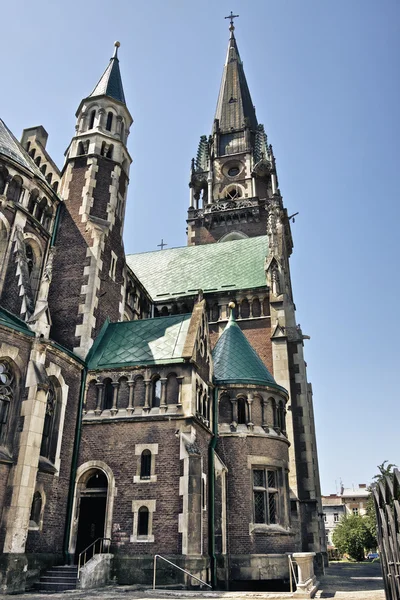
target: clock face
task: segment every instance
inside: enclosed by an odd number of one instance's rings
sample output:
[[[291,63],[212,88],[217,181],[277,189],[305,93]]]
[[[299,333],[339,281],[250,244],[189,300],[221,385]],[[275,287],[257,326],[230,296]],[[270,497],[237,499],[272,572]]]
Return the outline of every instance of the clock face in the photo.
[[[239,174],[240,170],[239,167],[233,166],[235,167],[231,167],[228,171],[228,175],[231,177],[233,177]]]

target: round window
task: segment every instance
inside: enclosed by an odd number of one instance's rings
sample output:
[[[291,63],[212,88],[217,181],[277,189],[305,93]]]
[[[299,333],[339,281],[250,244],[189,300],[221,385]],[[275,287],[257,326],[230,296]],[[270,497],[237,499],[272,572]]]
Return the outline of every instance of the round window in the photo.
[[[239,174],[240,170],[239,167],[238,167],[234,166],[236,167],[231,167],[228,171],[228,175],[231,177],[233,177]]]

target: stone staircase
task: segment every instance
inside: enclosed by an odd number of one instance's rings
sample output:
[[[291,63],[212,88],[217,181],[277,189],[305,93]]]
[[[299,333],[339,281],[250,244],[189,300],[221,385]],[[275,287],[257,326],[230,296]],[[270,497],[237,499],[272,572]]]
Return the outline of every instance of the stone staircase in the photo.
[[[66,565],[64,566],[55,566],[45,572],[40,579],[35,585],[35,590],[43,592],[60,592],[68,590],[72,590],[77,588],[77,566],[70,566]]]

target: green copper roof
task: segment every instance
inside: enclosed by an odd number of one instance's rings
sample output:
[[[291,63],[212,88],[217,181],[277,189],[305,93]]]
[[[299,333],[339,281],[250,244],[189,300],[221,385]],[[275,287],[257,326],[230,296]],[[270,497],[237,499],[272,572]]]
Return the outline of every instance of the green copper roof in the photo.
[[[195,246],[182,247],[131,255],[127,255],[127,263],[155,301],[177,296],[194,295],[200,289],[206,292],[264,287],[266,283],[264,267],[266,257],[268,253],[268,239],[266,235],[257,237]]]
[[[110,62],[102,76],[90,96],[91,97],[105,95],[113,98],[125,104],[125,99],[117,54],[119,43],[116,42],[114,55],[110,60]]]
[[[168,362],[183,362],[182,353],[191,318],[191,314],[113,323],[108,323],[103,329],[90,354],[88,365],[89,370],[161,363]]]
[[[24,321],[3,308],[0,308],[0,324],[2,325],[23,333],[30,336],[34,336],[34,333]]]
[[[257,353],[251,345],[238,325],[231,314],[230,319],[224,331],[218,340],[213,351],[214,369],[214,379],[217,384],[255,384],[265,386],[271,386],[283,390],[283,388],[277,384]]]

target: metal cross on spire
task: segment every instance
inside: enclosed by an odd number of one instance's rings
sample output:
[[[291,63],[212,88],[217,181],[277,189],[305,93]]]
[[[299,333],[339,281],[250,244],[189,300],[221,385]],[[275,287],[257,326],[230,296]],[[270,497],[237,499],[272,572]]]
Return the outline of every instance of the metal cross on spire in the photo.
[[[228,19],[230,19],[230,25],[229,29],[232,33],[233,32],[235,28],[234,25],[234,18],[236,18],[240,16],[238,15],[234,15],[232,11],[231,11],[230,15],[223,18]]]
[[[164,249],[164,246],[169,245],[162,240],[164,239],[162,239],[160,244],[156,246],[161,248],[159,249],[162,250]]]

